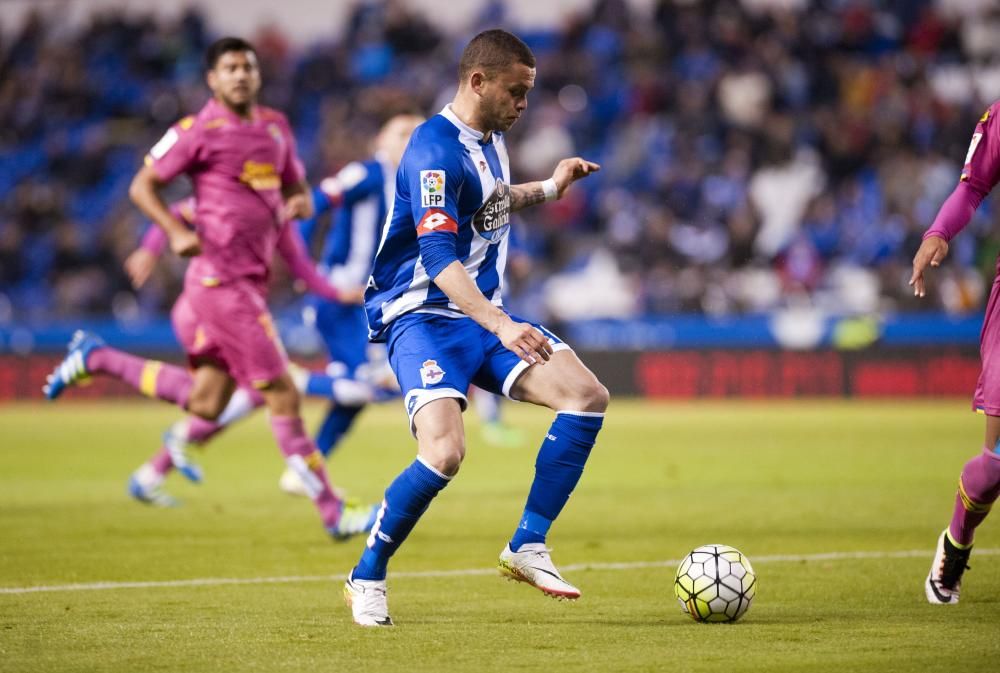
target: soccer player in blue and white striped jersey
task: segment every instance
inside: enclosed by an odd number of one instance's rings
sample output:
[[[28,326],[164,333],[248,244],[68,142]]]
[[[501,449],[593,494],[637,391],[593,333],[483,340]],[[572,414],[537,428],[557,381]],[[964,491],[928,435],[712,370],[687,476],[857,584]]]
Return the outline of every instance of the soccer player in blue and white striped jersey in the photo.
[[[555,597],[576,599],[581,593],[556,570],[545,544],[547,532],[576,485],[600,429],[609,399],[607,390],[564,343],[545,328],[508,315],[501,304],[510,212],[560,197],[572,183],[600,169],[598,165],[577,157],[560,161],[551,178],[542,182],[512,184],[504,135],[525,110],[535,76],[535,59],[529,48],[515,36],[499,29],[479,33],[465,48],[459,63],[459,89],[452,103],[414,131],[397,173],[394,205],[383,232],[365,299],[371,338],[387,342],[390,362],[400,385],[418,446],[418,457],[390,484],[363,554],[346,581],[344,592],[356,623],[367,626],[392,626],[386,599],[387,562],[437,494],[458,471],[466,450],[462,418],[469,384],[552,409],[557,414],[539,450],[534,479],[521,520],[500,555],[500,572]]]

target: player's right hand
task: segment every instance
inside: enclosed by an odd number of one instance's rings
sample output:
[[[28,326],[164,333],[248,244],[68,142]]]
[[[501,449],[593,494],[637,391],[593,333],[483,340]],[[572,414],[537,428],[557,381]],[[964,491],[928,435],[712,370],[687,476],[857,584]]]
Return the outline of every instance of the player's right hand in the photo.
[[[925,297],[924,270],[929,266],[937,268],[947,255],[949,250],[948,242],[937,236],[931,236],[924,239],[913,260],[913,271],[908,284],[914,288],[914,297]]]
[[[201,253],[201,248],[200,239],[196,232],[186,229],[170,234],[170,246],[172,251],[179,256],[184,257],[188,257],[195,256]]]
[[[158,258],[152,253],[144,248],[140,247],[131,253],[124,262],[124,269],[134,289],[139,289],[146,283],[155,267]]]
[[[600,165],[594,162],[589,161],[579,157],[572,157],[574,158],[564,159],[559,162],[552,176],[558,191],[558,197],[561,198],[569,186],[574,182],[600,170]]]
[[[515,353],[521,359],[530,364],[543,364],[549,360],[553,351],[548,339],[536,328],[532,325],[527,323],[518,323],[508,318],[496,333],[503,346]]]

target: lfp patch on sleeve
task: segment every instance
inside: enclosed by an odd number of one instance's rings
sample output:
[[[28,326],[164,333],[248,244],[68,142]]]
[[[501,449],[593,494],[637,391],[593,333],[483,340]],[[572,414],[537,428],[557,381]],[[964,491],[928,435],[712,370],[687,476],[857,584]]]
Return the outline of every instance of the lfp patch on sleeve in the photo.
[[[445,195],[446,173],[442,170],[425,170],[420,172],[421,202],[422,207],[427,208],[435,207],[440,208],[444,207],[445,203]]]

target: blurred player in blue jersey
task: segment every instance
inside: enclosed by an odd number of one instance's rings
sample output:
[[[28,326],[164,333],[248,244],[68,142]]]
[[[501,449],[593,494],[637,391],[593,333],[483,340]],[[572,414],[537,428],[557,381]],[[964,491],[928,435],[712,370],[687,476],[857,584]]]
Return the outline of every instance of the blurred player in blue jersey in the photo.
[[[609,398],[607,390],[562,341],[543,327],[519,320],[503,310],[501,298],[511,211],[558,198],[575,181],[599,170],[599,166],[580,158],[563,159],[547,181],[512,185],[504,134],[527,108],[527,95],[535,83],[535,59],[529,48],[514,35],[498,29],[477,35],[465,48],[459,63],[459,89],[452,103],[414,131],[397,173],[395,201],[377,252],[366,295],[366,308],[371,338],[387,342],[389,359],[399,382],[418,447],[418,456],[387,488],[379,514],[360,559],[348,577],[343,591],[356,623],[366,626],[392,626],[386,599],[387,564],[431,502],[457,472],[466,451],[462,415],[470,385],[552,409],[557,413],[537,455],[535,475],[520,522],[499,556],[500,572],[559,598],[578,599],[580,591],[561,577],[545,547],[546,534],[576,485],[602,424]]]
[[[319,270],[335,288],[352,295],[362,291],[368,279],[379,238],[393,199],[396,170],[413,129],[425,120],[422,116],[398,113],[383,125],[374,141],[374,155],[366,161],[349,163],[335,175],[325,179],[312,191],[316,215],[336,209],[319,258]],[[330,363],[325,373],[294,369],[293,375],[300,390],[305,394],[331,399],[331,405],[316,434],[317,447],[328,457],[367,403],[398,394],[394,379],[378,349],[369,349],[366,317],[362,306],[313,296],[306,313],[307,322],[313,322],[328,350]],[[295,472],[286,469],[280,481],[283,490],[295,494],[304,492]],[[308,242],[315,234],[317,218],[301,221],[300,231]]]

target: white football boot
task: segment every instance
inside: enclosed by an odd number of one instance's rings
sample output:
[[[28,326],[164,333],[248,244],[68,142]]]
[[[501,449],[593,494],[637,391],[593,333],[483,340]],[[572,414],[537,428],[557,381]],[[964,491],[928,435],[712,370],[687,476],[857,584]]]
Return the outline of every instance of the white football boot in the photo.
[[[301,478],[295,471],[290,468],[286,468],[281,475],[279,482],[279,487],[281,491],[294,496],[308,497],[309,495]]]
[[[385,580],[375,580],[353,579],[353,571],[349,575],[343,589],[344,601],[351,607],[354,622],[359,625],[369,627],[391,627],[393,623],[388,611],[386,594],[387,590]]]
[[[929,602],[933,604],[957,604],[959,599],[962,575],[967,568],[967,564],[972,548],[960,549],[953,544],[949,538],[946,529],[939,537],[931,569],[925,583],[925,593]]]
[[[163,484],[165,480],[164,475],[158,474],[149,463],[145,463],[130,475],[127,491],[131,497],[143,503],[159,507],[174,507],[180,504],[177,500],[164,491]]]
[[[512,551],[508,543],[499,556],[498,568],[501,574],[509,579],[526,583],[535,587],[547,595],[560,599],[574,600],[580,597],[581,592],[563,578],[552,562],[549,551],[543,543],[529,543],[521,546],[518,552]]]

